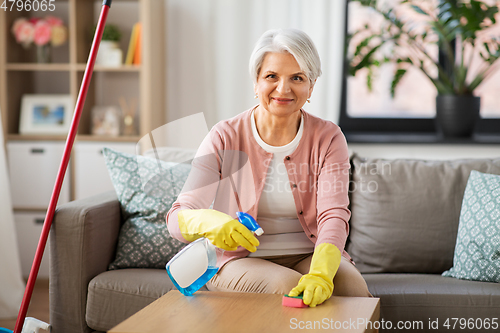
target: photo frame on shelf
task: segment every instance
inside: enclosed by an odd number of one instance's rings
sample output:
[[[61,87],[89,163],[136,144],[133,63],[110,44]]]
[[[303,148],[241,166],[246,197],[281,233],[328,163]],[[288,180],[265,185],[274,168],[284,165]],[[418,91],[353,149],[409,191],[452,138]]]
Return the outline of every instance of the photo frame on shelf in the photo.
[[[19,133],[23,135],[64,135],[68,133],[70,127],[74,109],[74,103],[73,98],[69,95],[58,94],[50,95],[26,94],[22,96]]]
[[[121,130],[122,116],[122,112],[118,106],[94,106],[92,109],[92,134],[102,136],[110,136],[115,137],[120,135]]]

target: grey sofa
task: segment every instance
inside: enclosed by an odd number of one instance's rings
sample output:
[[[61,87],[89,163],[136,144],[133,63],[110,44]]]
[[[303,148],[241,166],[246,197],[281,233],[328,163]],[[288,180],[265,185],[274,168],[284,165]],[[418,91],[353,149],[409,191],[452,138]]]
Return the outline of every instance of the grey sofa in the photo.
[[[491,319],[500,317],[500,285],[495,283],[460,280],[441,276],[442,272],[452,266],[461,200],[469,172],[473,169],[490,173],[500,174],[500,160],[427,161],[407,160],[367,160],[353,155],[351,185],[351,231],[347,249],[363,274],[373,295],[381,299],[381,317],[387,326],[389,322],[393,329],[380,332],[396,330],[398,323],[419,332],[482,331],[477,329],[447,329],[444,324],[448,318],[452,327],[455,318]],[[127,269],[107,271],[108,264],[113,260],[119,231],[122,222],[119,204],[114,193],[110,192],[84,200],[74,201],[59,207],[55,215],[50,236],[50,318],[54,333],[106,331],[174,288],[165,271],[158,269]],[[373,186],[362,190],[362,184]],[[436,322],[439,329],[433,329]]]
[[[54,218],[50,234],[50,319],[53,333],[75,333],[107,331],[119,323],[169,291],[175,289],[165,270],[155,269],[127,269],[107,271],[108,265],[113,261],[120,228],[122,222],[120,205],[113,191],[90,198],[71,202],[58,208]],[[204,286],[201,290],[207,290]]]

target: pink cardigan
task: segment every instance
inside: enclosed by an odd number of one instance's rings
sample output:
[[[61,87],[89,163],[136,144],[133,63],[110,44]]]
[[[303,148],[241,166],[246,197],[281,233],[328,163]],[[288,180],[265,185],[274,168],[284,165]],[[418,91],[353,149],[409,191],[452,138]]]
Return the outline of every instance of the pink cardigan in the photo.
[[[200,146],[192,164],[192,168],[182,192],[172,206],[166,217],[168,229],[172,236],[181,241],[187,243],[180,232],[177,216],[178,211],[185,209],[201,209],[212,208],[236,218],[236,213],[239,209],[235,188],[239,198],[241,209],[257,218],[258,202],[264,187],[269,164],[273,155],[267,152],[258,145],[252,133],[250,118],[253,108],[228,120],[222,121],[215,125]],[[350,165],[346,140],[339,127],[332,122],[321,119],[302,110],[304,117],[304,132],[296,150],[284,160],[290,182],[298,217],[305,233],[316,246],[322,243],[330,243],[338,247],[345,257],[351,259],[344,249],[349,229],[348,221],[350,217],[348,193]],[[222,264],[230,260],[247,256],[249,252],[241,247],[235,251],[225,251]]]

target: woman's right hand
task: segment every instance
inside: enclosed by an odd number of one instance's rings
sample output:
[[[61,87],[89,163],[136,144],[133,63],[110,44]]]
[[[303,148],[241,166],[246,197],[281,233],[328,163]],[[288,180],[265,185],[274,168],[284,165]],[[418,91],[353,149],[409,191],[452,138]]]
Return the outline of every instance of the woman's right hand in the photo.
[[[178,212],[179,227],[183,237],[188,241],[193,241],[201,237],[209,239],[213,245],[225,250],[232,251],[236,250],[238,246],[242,246],[251,252],[255,252],[259,242],[252,232],[237,220],[226,214],[212,209],[186,209]]]

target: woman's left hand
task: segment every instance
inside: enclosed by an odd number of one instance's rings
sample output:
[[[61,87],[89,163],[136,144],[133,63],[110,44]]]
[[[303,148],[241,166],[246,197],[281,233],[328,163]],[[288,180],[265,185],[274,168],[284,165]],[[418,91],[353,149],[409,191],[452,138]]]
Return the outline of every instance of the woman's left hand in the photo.
[[[334,288],[333,279],[340,265],[341,255],[340,251],[335,245],[327,243],[323,243],[317,246],[313,254],[309,273],[302,276],[297,286],[290,291],[288,295],[291,296],[298,296],[303,293],[303,300],[304,304],[314,307],[331,297]]]

